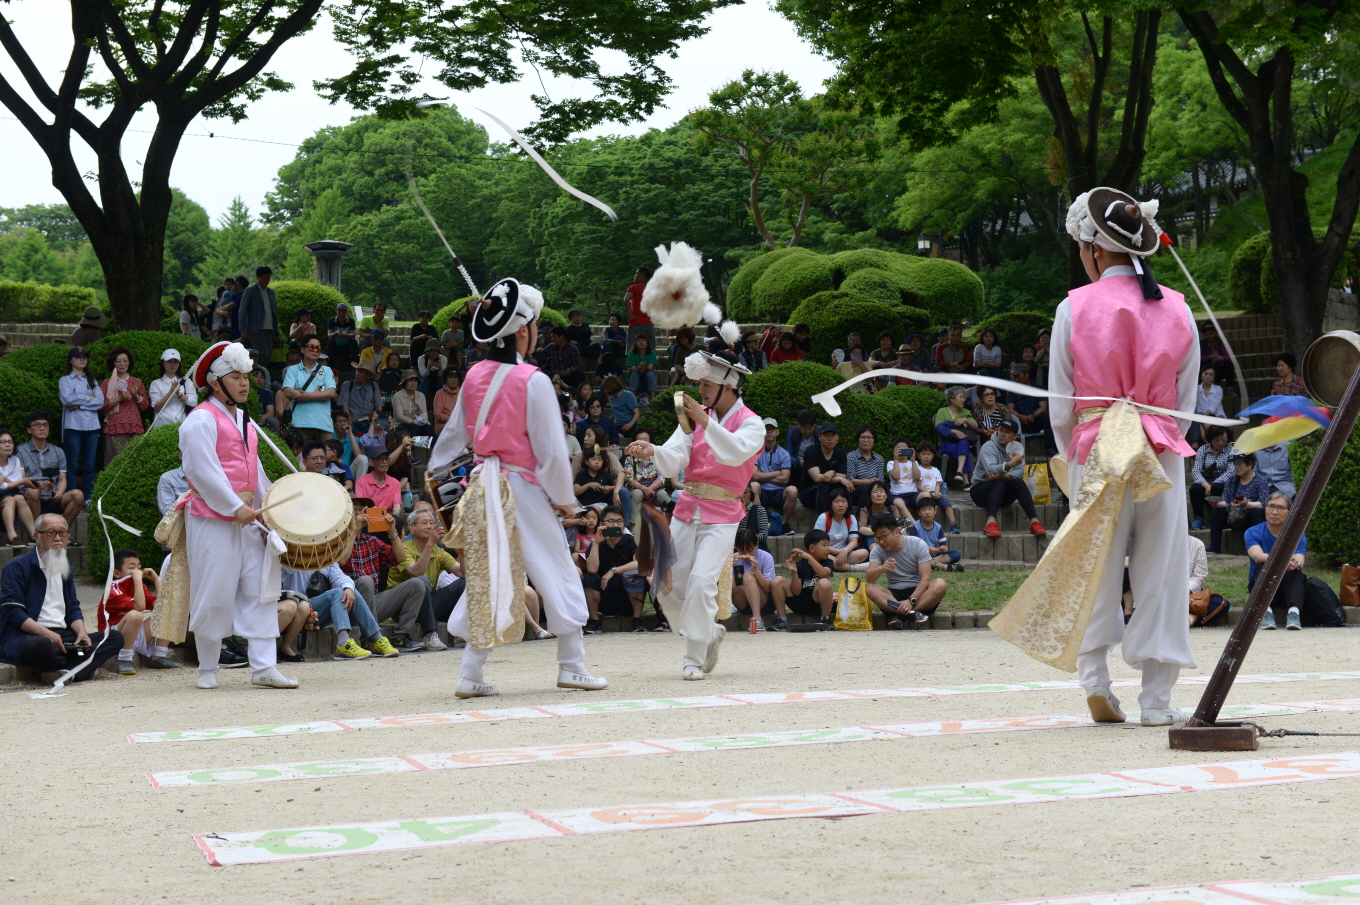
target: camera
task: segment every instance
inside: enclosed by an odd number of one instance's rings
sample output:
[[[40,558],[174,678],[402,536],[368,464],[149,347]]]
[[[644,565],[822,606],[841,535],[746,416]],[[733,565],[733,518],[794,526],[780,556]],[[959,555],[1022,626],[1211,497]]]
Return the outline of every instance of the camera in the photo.
[[[620,537],[624,534],[624,529],[620,527],[606,527],[603,531],[603,536],[608,537]]]
[[[899,458],[906,459],[910,459],[914,456],[915,450],[911,448],[899,448],[897,454]]]
[[[89,648],[78,646],[73,643],[65,645],[68,654],[75,656],[82,657],[86,655],[89,651]]]
[[[55,480],[61,475],[61,469],[58,467],[45,467],[41,469],[42,477],[47,480]]]

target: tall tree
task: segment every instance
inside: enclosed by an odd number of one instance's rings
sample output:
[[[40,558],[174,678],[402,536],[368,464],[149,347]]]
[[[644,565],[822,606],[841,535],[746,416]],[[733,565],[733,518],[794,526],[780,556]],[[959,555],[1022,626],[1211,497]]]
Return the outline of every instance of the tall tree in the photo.
[[[35,228],[29,228],[23,238],[5,258],[4,275],[8,280],[56,285],[68,282],[69,270],[50,246],[44,234]]]
[[[243,274],[251,276],[254,268],[260,263],[260,240],[247,206],[239,196],[232,201],[226,214],[219,218],[218,228],[212,231],[205,258],[195,271],[200,283],[203,287],[219,286],[225,276]]]
[[[163,294],[177,297],[194,290],[200,284],[195,272],[206,258],[211,234],[210,219],[205,209],[178,190],[172,188],[172,201],[166,231],[164,255]],[[215,286],[220,281],[222,274],[217,274],[209,285]]]
[[[266,69],[289,42],[310,30],[325,11],[335,23],[336,38],[358,58],[352,72],[314,84],[321,95],[395,118],[417,113],[414,89],[425,67],[446,87],[459,91],[521,79],[518,58],[532,66],[591,85],[594,97],[553,100],[534,95],[542,117],[530,131],[549,142],[605,121],[636,121],[651,114],[671,88],[659,63],[683,41],[706,33],[700,21],[713,10],[740,0],[487,0],[395,2],[388,0],[96,0],[70,0],[70,48],[58,79],[50,81],[6,16],[0,16],[0,45],[22,84],[0,74],[0,103],[16,117],[50,160],[53,185],[62,193],[100,257],[117,321],[130,327],[153,328],[159,322],[165,234],[173,199],[168,180],[184,132],[196,116],[244,119],[249,103],[268,93],[293,87]],[[128,173],[121,148],[134,115],[146,107],[154,108],[158,119],[137,175]],[[76,144],[85,145],[97,158],[97,184],[92,191],[76,158]],[[34,7],[34,14],[50,18],[53,4]],[[623,57],[623,71],[612,71],[604,62]],[[102,122],[95,122],[95,109],[107,111]]]
[[[83,229],[68,205],[62,204],[31,204],[15,208],[0,208],[0,232],[15,231],[23,235],[30,227],[42,232],[54,249],[64,250],[77,247],[86,238]]]
[[[1293,99],[1300,63],[1324,64],[1332,54],[1348,50],[1360,33],[1360,16],[1353,5],[1340,0],[1289,0],[1269,6],[1254,2],[1184,4],[1177,12],[1203,53],[1216,92],[1225,109],[1247,134],[1252,164],[1263,193],[1269,223],[1273,261],[1287,349],[1300,357],[1310,342],[1321,333],[1327,294],[1337,267],[1345,253],[1360,204],[1360,132],[1356,135],[1337,177],[1335,201],[1320,240],[1316,239],[1308,208],[1308,179],[1299,171],[1296,150],[1297,127]]]

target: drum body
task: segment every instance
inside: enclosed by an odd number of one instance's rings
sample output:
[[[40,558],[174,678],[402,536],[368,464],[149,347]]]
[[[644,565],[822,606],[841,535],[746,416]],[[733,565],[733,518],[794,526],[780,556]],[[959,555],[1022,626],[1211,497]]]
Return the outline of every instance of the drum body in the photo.
[[[287,568],[301,571],[314,571],[341,562],[349,552],[359,529],[352,502],[344,487],[331,477],[314,473],[300,472],[286,475],[272,485],[265,495],[262,508],[273,502],[298,495],[295,499],[262,513],[260,517],[266,526],[277,533],[288,548],[279,558]]]

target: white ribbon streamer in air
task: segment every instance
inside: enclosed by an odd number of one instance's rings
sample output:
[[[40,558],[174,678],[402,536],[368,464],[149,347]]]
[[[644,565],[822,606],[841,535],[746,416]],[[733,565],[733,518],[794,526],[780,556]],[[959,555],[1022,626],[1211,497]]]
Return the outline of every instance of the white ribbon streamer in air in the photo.
[[[577,189],[564,180],[537,151],[533,149],[521,135],[498,117],[481,108],[477,108],[505,130],[522,150],[541,167],[550,178],[566,192],[598,208],[608,215],[612,221],[618,222],[618,216],[608,205],[588,194]]]

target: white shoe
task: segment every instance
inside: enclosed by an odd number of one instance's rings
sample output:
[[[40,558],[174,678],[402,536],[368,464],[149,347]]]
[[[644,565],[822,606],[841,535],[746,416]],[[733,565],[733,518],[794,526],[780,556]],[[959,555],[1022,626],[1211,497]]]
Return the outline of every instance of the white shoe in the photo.
[[[1191,716],[1178,708],[1168,708],[1164,710],[1148,708],[1141,711],[1141,725],[1151,727],[1161,727],[1186,722]]]
[[[263,671],[253,672],[251,684],[259,687],[280,688],[296,688],[301,685],[298,679],[283,676],[276,668],[272,667]]]
[[[218,687],[217,674],[215,671],[201,671],[196,683],[196,687],[200,689],[214,689]]]
[[[762,620],[756,620],[755,625],[755,632],[766,632],[766,626]]]
[[[460,676],[455,689],[455,696],[459,698],[466,698],[499,695],[499,690],[496,686],[471,680]]]
[[[719,656],[719,649],[721,644],[725,637],[726,631],[725,627],[719,624],[715,624],[716,632],[707,649],[706,656],[701,668],[704,674],[711,673],[716,666]]]
[[[447,650],[448,646],[441,640],[437,632],[431,632],[422,638],[426,650],[435,651],[440,651]]]
[[[685,681],[696,681],[705,679],[705,675],[699,667],[689,666],[685,666],[682,670],[682,676]]]
[[[584,672],[577,672],[559,668],[559,673],[557,681],[557,688],[569,688],[585,690],[602,690],[608,687],[608,679],[601,677],[596,677]]]
[[[1118,699],[1107,686],[1097,686],[1085,689],[1087,697],[1087,703],[1093,720],[1102,723],[1120,723],[1126,721],[1126,716],[1120,706]]]

